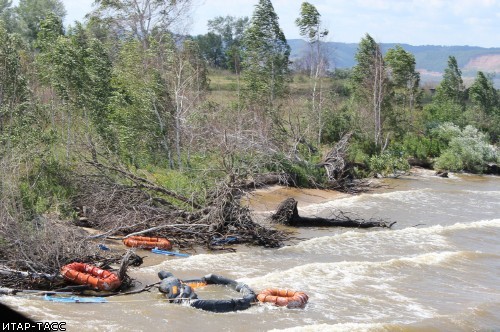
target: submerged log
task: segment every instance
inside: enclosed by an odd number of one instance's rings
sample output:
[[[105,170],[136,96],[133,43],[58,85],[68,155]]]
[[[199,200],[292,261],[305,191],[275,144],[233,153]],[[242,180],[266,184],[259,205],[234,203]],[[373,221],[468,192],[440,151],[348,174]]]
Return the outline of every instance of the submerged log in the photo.
[[[448,178],[449,177],[448,172],[444,171],[437,171],[435,174],[436,176],[444,178]]]
[[[396,222],[389,222],[382,220],[378,220],[372,219],[368,220],[358,219],[354,219],[340,211],[332,218],[312,217],[301,217],[298,213],[297,205],[298,203],[294,198],[288,198],[280,204],[276,212],[271,217],[272,222],[289,226],[298,227],[346,227],[361,228],[382,227],[389,228]]]

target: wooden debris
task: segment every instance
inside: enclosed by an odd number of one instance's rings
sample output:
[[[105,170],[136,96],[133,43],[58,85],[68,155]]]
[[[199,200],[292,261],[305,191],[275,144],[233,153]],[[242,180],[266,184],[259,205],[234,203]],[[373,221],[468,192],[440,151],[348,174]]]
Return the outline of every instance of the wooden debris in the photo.
[[[270,217],[272,222],[289,226],[298,227],[345,227],[362,228],[381,227],[390,228],[396,222],[389,222],[382,220],[369,219],[371,220],[356,219],[352,218],[342,211],[338,211],[333,218],[309,217],[303,217],[299,216],[297,206],[298,202],[292,198],[286,198],[278,207],[276,212]]]

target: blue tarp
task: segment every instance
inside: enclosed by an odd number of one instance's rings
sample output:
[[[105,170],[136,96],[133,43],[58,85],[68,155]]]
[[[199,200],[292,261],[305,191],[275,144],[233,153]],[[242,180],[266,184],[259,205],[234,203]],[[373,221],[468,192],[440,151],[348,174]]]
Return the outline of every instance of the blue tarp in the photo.
[[[170,255],[182,257],[189,257],[190,255],[177,252],[173,252],[164,250],[160,250],[160,249],[155,248],[151,250],[153,253],[166,255]]]
[[[80,297],[76,296],[66,297],[59,297],[47,295],[44,295],[44,300],[53,302],[72,303],[106,303],[108,302],[105,298],[101,297]]]

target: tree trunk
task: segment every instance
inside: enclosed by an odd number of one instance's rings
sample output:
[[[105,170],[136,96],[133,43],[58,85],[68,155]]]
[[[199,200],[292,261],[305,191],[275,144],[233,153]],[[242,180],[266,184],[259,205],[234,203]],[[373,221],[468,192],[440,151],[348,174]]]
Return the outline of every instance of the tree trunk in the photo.
[[[303,217],[299,216],[297,206],[298,202],[292,198],[288,198],[280,204],[275,214],[270,217],[272,222],[294,227],[344,227],[363,228],[380,227],[389,228],[396,222],[388,222],[380,220],[371,220],[353,219],[340,212],[339,217],[334,218],[308,217]]]

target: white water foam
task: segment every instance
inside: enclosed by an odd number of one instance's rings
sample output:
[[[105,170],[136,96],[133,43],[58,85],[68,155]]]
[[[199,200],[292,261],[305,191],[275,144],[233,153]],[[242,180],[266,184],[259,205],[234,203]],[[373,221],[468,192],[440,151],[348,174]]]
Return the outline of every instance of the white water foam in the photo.
[[[321,313],[328,320],[337,320],[341,317],[347,318],[351,321],[358,322],[375,321],[395,322],[404,324],[435,317],[439,311],[418,299],[418,292],[406,290],[405,284],[412,275],[424,273],[428,275],[438,267],[451,272],[456,266],[461,266],[465,260],[482,256],[482,253],[462,251],[454,252],[446,251],[399,258],[381,262],[361,261],[350,262],[312,263],[299,266],[290,269],[271,272],[263,276],[254,278],[245,278],[241,280],[257,290],[261,289],[278,287],[304,291],[310,296],[311,310]],[[395,317],[399,317],[399,321],[395,321]],[[359,311],[360,306],[363,310]]]
[[[500,219],[492,219],[466,223],[457,223],[452,225],[446,226],[437,225],[429,227],[412,227],[396,230],[352,230],[330,236],[318,237],[301,242],[296,245],[281,248],[277,251],[289,253],[300,254],[314,253],[324,255],[372,255],[376,247],[377,259],[385,259],[389,257],[399,257],[402,251],[406,253],[421,253],[455,249],[454,247],[448,240],[447,235],[452,232],[490,227],[496,228],[500,227]]]
[[[236,278],[241,276],[258,275],[268,267],[269,262],[273,257],[272,252],[267,252],[261,249],[256,248],[254,253],[242,252],[223,254],[202,254],[196,255],[183,259],[177,259],[167,260],[157,265],[141,268],[140,272],[146,274],[155,274],[161,270],[189,273],[196,271],[201,271],[199,276],[194,275],[191,277],[201,277],[210,273],[218,273],[215,271],[230,271],[230,275],[224,276]],[[261,259],[256,259],[258,257]]]
[[[482,228],[500,228],[500,219],[484,219],[486,220],[481,220],[473,222],[467,223],[456,223],[452,225],[443,227],[441,231],[444,232],[459,230],[479,229]],[[434,227],[430,227],[430,228],[437,227],[439,226],[432,226]]]
[[[354,260],[362,260],[366,257],[370,257],[374,261],[387,261],[400,256],[403,252],[407,255],[427,254],[434,255],[438,252],[452,252],[457,248],[448,241],[447,235],[454,232],[478,228],[493,227],[500,228],[500,219],[495,219],[466,223],[457,223],[449,226],[413,227],[397,230],[383,230],[377,231],[353,230],[333,235],[309,239],[294,245],[284,247],[277,250],[269,250],[256,248],[251,251],[240,251],[235,253],[217,254],[201,254],[182,259],[168,259],[157,265],[140,268],[138,272],[145,275],[155,275],[160,269],[191,277],[200,277],[209,273],[220,273],[232,278],[242,278],[260,275],[274,266],[279,266],[283,268],[292,268],[312,258],[319,261],[345,260],[344,256]]]
[[[320,237],[307,240],[293,246],[283,247],[278,251],[300,253],[309,253],[345,255],[373,255],[374,247],[379,258],[395,257],[399,256],[402,250],[416,252],[426,252],[438,250],[450,249],[451,247],[446,238],[440,234],[435,229],[423,228],[407,228],[402,230],[362,231],[349,231],[331,236]]]
[[[383,199],[401,203],[409,204],[418,201],[420,206],[424,202],[430,202],[435,199],[435,195],[432,190],[428,188],[424,189],[397,191],[382,193],[363,194],[334,200],[318,204],[312,204],[300,209],[300,211],[306,214],[316,214],[333,209],[342,209],[356,207],[356,209],[363,209],[365,210],[370,209],[379,204],[378,199]]]
[[[452,263],[471,255],[481,255],[481,253],[476,253],[465,251],[445,251],[422,254],[410,257],[404,257],[377,262],[369,261],[347,261],[327,263],[313,263],[297,266],[284,271],[277,271],[269,273],[263,276],[249,279],[242,279],[248,283],[257,284],[264,288],[271,287],[276,284],[280,284],[284,287],[299,288],[304,286],[306,280],[308,285],[317,285],[322,288],[326,286],[322,283],[326,280],[333,280],[338,284],[335,286],[352,286],[354,282],[362,278],[378,278],[382,276],[387,280],[394,279],[392,272],[403,269],[407,269],[420,268],[424,266],[439,265],[446,263]]]
[[[283,329],[277,329],[269,330],[269,332],[377,332],[394,331],[398,327],[390,324],[374,323],[371,324],[367,323],[341,323],[332,325],[328,324],[320,324],[301,326]]]
[[[463,192],[477,195],[486,196],[500,199],[500,191],[487,191],[469,190],[464,190]]]

